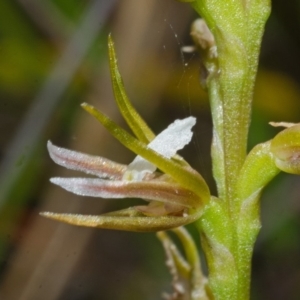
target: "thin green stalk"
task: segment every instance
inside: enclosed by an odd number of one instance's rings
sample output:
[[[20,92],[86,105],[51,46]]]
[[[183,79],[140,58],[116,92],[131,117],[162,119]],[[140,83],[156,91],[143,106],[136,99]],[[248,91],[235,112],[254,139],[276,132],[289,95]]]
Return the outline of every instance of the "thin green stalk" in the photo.
[[[240,211],[246,199],[238,199],[237,188],[240,172],[245,160],[254,84],[257,69],[260,45],[265,23],[270,13],[270,0],[250,0],[246,1],[238,0],[219,1],[215,0],[198,0],[190,3],[193,7],[205,20],[214,37],[216,46],[216,53],[214,58],[204,57],[204,64],[209,72],[206,82],[210,98],[213,122],[213,137],[212,150],[213,170],[218,190],[218,199],[212,199],[203,216],[198,223],[201,234],[202,245],[206,255],[209,271],[210,284],[216,299],[248,299],[250,282],[251,268],[250,269],[253,245],[259,229],[259,210],[257,205],[259,194],[251,201],[249,213],[251,219],[245,224],[239,220]],[[248,227],[246,239],[241,234],[240,227]]]
[[[247,139],[249,126],[254,82],[257,68],[260,45],[265,22],[270,12],[270,5],[269,0],[244,1],[240,0],[219,1],[213,0],[205,0],[203,1],[195,1],[191,4],[197,12],[205,19],[216,41],[218,56],[216,62],[217,64],[213,74],[211,74],[207,83],[212,107],[212,114],[214,125],[214,139],[218,139],[218,143],[221,148],[217,149],[218,155],[223,154],[223,159],[224,163],[221,167],[225,169],[216,176],[217,183],[224,181],[224,187],[220,185],[219,197],[230,202],[234,197],[234,191],[235,183],[242,165],[246,156]],[[219,164],[219,159],[214,159],[213,164]],[[213,166],[217,170],[220,166]]]

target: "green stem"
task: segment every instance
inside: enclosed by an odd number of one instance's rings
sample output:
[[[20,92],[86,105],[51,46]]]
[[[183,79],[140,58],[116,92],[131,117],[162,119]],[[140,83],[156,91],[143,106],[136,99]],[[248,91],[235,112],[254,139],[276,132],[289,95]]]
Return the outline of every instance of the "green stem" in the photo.
[[[201,237],[209,268],[210,284],[216,299],[240,300],[249,299],[249,291],[251,267],[251,260],[253,245],[259,229],[259,211],[257,203],[259,195],[253,198],[249,210],[252,219],[246,222],[239,218],[241,208],[247,199],[238,199],[237,188],[240,172],[246,157],[247,142],[254,83],[257,69],[259,52],[264,26],[270,12],[270,0],[196,0],[190,4],[203,17],[214,36],[217,48],[217,56],[214,61],[206,61],[212,71],[207,78],[207,85],[211,103],[213,123],[213,133],[212,154],[214,175],[217,185],[219,198],[211,201],[198,225],[201,233]],[[247,237],[241,234],[240,228],[247,228]]]
[[[259,51],[264,25],[270,11],[269,0],[254,0],[250,1],[234,0],[223,1],[209,0],[194,1],[192,5],[195,9],[206,21],[215,38],[216,42],[218,55],[216,69],[213,74],[210,74],[209,79],[207,83],[211,102],[214,127],[214,141],[218,140],[219,147],[215,150],[219,157],[221,152],[223,162],[220,167],[220,159],[213,159],[214,169],[224,169],[215,175],[219,188],[219,197],[231,203],[234,197],[234,189],[239,172],[246,155],[247,139],[250,120],[251,106],[254,82],[257,68]]]

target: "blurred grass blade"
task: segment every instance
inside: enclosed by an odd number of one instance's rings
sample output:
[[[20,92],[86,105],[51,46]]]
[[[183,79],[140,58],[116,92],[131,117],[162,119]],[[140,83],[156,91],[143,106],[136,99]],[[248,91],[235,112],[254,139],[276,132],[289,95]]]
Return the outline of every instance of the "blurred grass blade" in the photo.
[[[139,140],[147,144],[152,141],[155,137],[155,135],[135,109],[131,103],[126,93],[123,82],[122,78],[118,69],[116,53],[115,54],[114,43],[110,34],[108,40],[109,57],[111,77],[113,86],[114,95],[120,111],[129,126]]]
[[[60,105],[61,97],[72,80],[92,45],[110,16],[112,10],[117,2],[116,0],[106,1],[91,1],[82,15],[82,19],[62,51],[47,79],[44,83],[32,102],[32,106],[28,110],[7,148],[1,161],[0,172],[0,212],[11,199],[11,195],[15,190],[24,175],[32,162],[41,154],[36,154],[44,133],[57,106]],[[21,160],[23,164],[18,164]],[[6,2],[1,1],[1,4]]]
[[[203,205],[209,201],[210,197],[210,193],[206,183],[200,174],[193,170],[182,167],[171,159],[167,159],[152,149],[148,148],[146,144],[138,140],[131,135],[94,107],[83,102],[82,106],[85,110],[95,117],[108,131],[126,147],[132,151],[155,165],[165,173],[170,175],[174,180],[187,189],[192,191],[200,197],[201,202],[199,206]]]

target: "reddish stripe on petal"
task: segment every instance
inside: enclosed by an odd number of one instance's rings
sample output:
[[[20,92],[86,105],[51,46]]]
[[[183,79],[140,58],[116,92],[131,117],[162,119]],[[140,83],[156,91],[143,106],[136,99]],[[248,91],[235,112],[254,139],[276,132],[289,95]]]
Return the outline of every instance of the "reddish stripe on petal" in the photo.
[[[50,156],[54,162],[62,166],[73,170],[85,172],[85,173],[95,175],[101,178],[121,179],[127,167],[126,165],[119,164],[107,159],[102,157],[89,155],[74,151],[63,148],[58,147],[54,145],[49,141],[47,145]]]
[[[51,178],[51,182],[60,186],[65,189],[78,195],[95,197],[110,198],[140,198],[148,200],[154,200],[179,205],[190,208],[196,208],[202,206],[201,200],[192,192],[176,184],[167,182],[151,180],[138,182],[130,181],[111,181],[92,178]]]

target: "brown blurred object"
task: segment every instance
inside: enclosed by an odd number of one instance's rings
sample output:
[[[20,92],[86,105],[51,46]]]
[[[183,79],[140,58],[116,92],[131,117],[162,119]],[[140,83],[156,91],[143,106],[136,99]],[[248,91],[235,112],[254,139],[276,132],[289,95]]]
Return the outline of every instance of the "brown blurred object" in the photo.
[[[38,215],[39,211],[51,211],[60,212],[101,214],[106,202],[98,199],[93,200],[80,198],[50,184],[40,194],[40,204],[31,215],[26,225],[22,230],[22,238],[16,246],[15,251],[8,261],[0,288],[0,297],[5,300],[74,299],[95,299],[91,296],[84,296],[76,298],[72,293],[66,296],[67,289],[77,272],[77,268],[82,269],[81,263],[90,265],[94,263],[85,259],[89,256],[90,246],[95,235],[95,229],[83,229],[53,222],[42,218]],[[162,54],[162,44],[166,47],[174,42],[174,34],[171,30],[169,24],[176,24],[176,34],[180,37],[188,26],[193,12],[189,7],[167,1],[156,0],[148,1],[125,0],[119,2],[111,26],[113,35],[119,60],[120,68],[129,94],[135,103],[146,91],[134,92],[140,76],[147,77],[147,59],[155,59]],[[90,116],[82,112],[76,122],[76,126],[73,130],[76,140],[68,143],[67,147],[74,150],[106,156],[112,159],[118,159],[115,150],[115,145],[110,142],[110,138],[100,125]],[[113,100],[108,68],[98,71],[98,77],[92,80],[90,93],[83,100],[96,106],[117,121],[120,117]],[[155,81],[148,88],[147,105],[142,102],[136,104],[146,114],[149,120],[156,108],[165,83],[170,76],[171,69],[161,67]],[[105,261],[105,257],[96,261],[100,276],[107,277],[101,271],[101,263],[111,264],[111,286],[107,287],[113,289],[118,287],[114,285],[113,262]],[[59,176],[66,176],[71,173],[61,167],[53,166],[52,175]],[[100,295],[105,294],[98,286],[95,292],[89,291],[90,295],[96,294]],[[169,57],[176,56],[173,51],[179,51],[179,47],[173,47],[168,53]],[[86,283],[82,283],[88,289],[89,275]],[[136,70],[143,70],[141,75],[137,74]],[[122,155],[123,163],[127,154]],[[168,21],[164,20],[168,14]],[[53,34],[55,30],[48,30]],[[119,299],[126,299],[119,295]],[[102,297],[96,299],[109,299]],[[109,235],[104,232],[104,237]],[[117,267],[122,268],[122,264]],[[159,63],[164,64],[163,60]]]

